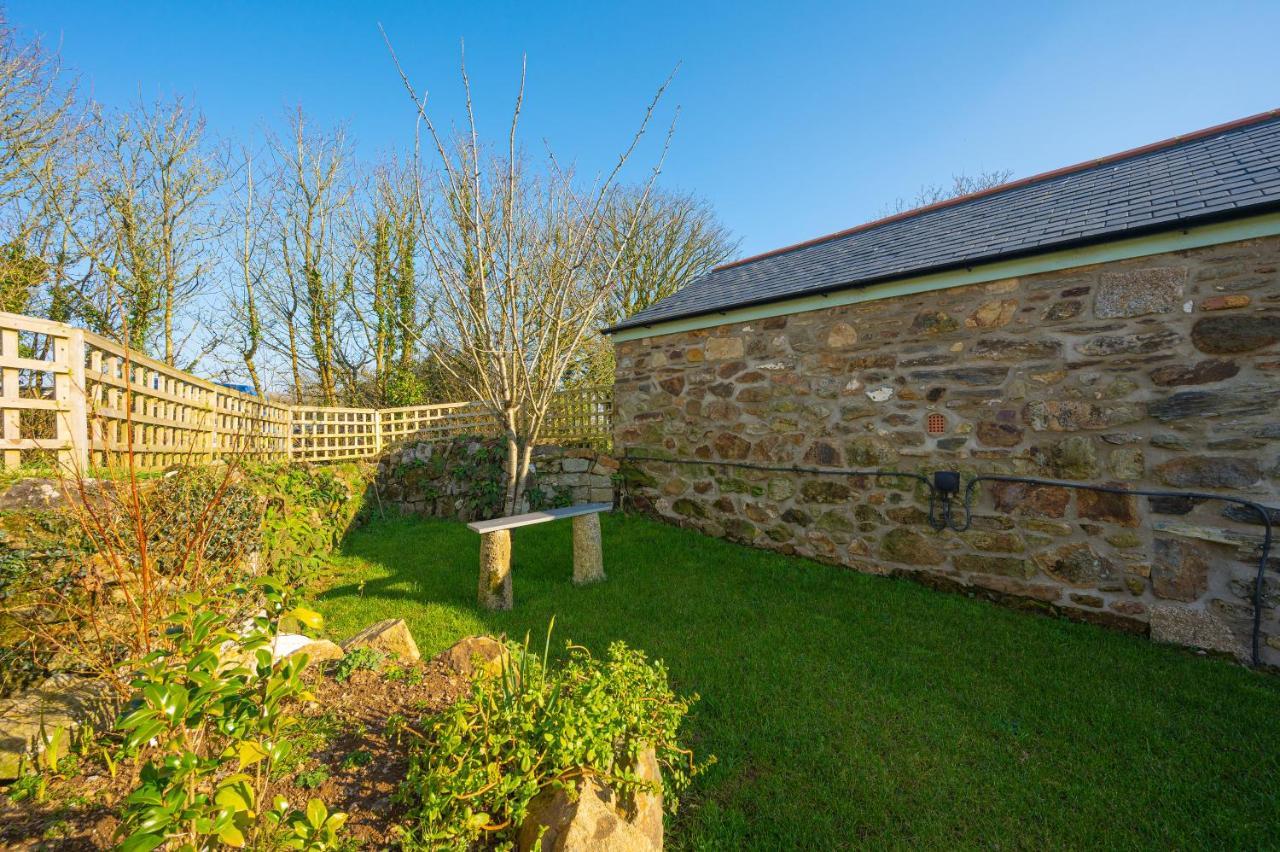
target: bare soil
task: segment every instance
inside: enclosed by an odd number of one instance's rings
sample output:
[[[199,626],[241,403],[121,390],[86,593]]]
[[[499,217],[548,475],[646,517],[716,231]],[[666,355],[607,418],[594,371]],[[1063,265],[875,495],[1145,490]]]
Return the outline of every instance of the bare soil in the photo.
[[[394,848],[398,842],[397,826],[403,817],[403,808],[392,798],[407,770],[409,748],[423,718],[446,708],[469,688],[469,681],[438,659],[403,665],[385,665],[380,671],[356,670],[343,682],[313,666],[305,675],[316,700],[297,711],[303,722],[296,737],[293,765],[266,791],[267,802],[282,794],[292,806],[302,808],[310,798],[321,798],[330,811],[350,814],[343,834],[362,848]],[[119,823],[114,814],[119,801],[133,788],[132,768],[121,766],[115,780],[100,757],[88,753],[50,777],[39,801],[33,796],[14,802],[15,785],[0,797],[0,850],[93,850],[114,848]]]

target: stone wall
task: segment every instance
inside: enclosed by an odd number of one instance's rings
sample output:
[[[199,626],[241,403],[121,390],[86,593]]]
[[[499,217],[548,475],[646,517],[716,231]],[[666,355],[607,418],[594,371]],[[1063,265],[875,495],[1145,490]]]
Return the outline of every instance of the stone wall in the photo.
[[[1280,504],[1280,238],[1267,238],[618,343],[615,443],[619,453],[761,464],[996,473],[1159,488],[1206,490]],[[970,532],[936,534],[926,522],[927,493],[907,482],[629,461],[623,471],[629,498],[641,509],[716,535],[882,574],[907,574],[929,582],[1239,655],[1247,653],[1260,526],[1240,509],[1182,499],[1140,499],[1059,488],[1008,484],[983,488]],[[1264,657],[1280,664],[1280,577],[1268,572]],[[942,416],[941,433],[928,432],[930,414]]]
[[[378,496],[384,508],[406,514],[469,520],[500,515],[501,483],[505,481],[505,452],[498,441],[462,439],[440,443],[420,442],[398,445],[379,459],[376,481]],[[588,449],[568,449],[557,447],[537,447],[534,452],[526,497],[519,511],[589,502],[612,502],[614,498],[613,476],[618,472],[618,463],[609,457]]]

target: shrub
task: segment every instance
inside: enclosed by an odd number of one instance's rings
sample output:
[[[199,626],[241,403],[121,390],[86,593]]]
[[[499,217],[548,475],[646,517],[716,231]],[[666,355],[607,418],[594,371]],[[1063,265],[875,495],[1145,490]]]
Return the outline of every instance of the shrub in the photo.
[[[165,843],[198,850],[219,845],[327,849],[346,816],[329,813],[314,799],[302,811],[294,810],[281,798],[263,802],[273,768],[289,756],[291,732],[299,720],[289,712],[295,700],[307,696],[300,675],[306,661],[302,654],[274,662],[269,647],[281,624],[291,629],[319,626],[319,616],[306,608],[287,609],[283,589],[272,581],[261,581],[268,613],[254,618],[245,631],[230,628],[221,603],[190,595],[182,600],[180,609],[165,620],[164,644],[135,663],[135,696],[115,727],[124,737],[117,760],[139,760],[138,785],[125,799],[120,812],[122,850],[151,850]]]
[[[421,746],[413,753],[407,776],[398,794],[417,822],[408,842],[432,848],[467,849],[477,841],[502,844],[512,842],[534,796],[550,786],[572,789],[577,779],[590,772],[605,779],[625,798],[652,787],[631,770],[644,746],[653,745],[662,768],[665,802],[674,812],[678,794],[702,768],[678,742],[679,728],[696,696],[681,699],[671,691],[663,663],[648,661],[642,653],[616,641],[603,661],[594,659],[583,647],[569,646],[566,664],[555,668],[523,647],[513,647],[511,661],[500,674],[480,677],[469,695],[428,722]]]

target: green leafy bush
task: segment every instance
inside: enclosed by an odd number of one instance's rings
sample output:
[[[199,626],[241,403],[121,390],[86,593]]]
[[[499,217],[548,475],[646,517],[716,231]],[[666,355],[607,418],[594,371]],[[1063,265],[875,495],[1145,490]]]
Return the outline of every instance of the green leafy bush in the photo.
[[[641,749],[652,744],[661,766],[666,804],[674,811],[679,793],[702,768],[678,742],[681,724],[696,696],[680,698],[669,688],[665,666],[618,641],[610,646],[605,660],[596,660],[582,647],[568,646],[569,658],[561,667],[548,666],[545,649],[541,659],[524,647],[513,647],[510,664],[499,674],[477,679],[470,694],[430,721],[398,795],[417,821],[408,842],[431,848],[463,850],[480,841],[502,845],[512,842],[534,796],[550,786],[571,788],[584,773],[595,773],[626,798],[651,787],[632,771]]]
[[[273,463],[252,465],[246,468],[252,488],[266,498],[261,519],[262,563],[295,588],[303,585],[327,564],[328,556],[354,522],[361,509],[365,474],[352,466],[313,466]]]
[[[135,663],[135,696],[115,726],[124,738],[116,760],[139,761],[138,786],[125,798],[120,812],[124,852],[147,852],[165,843],[199,851],[220,845],[268,847],[277,842],[291,849],[327,849],[345,816],[328,814],[314,799],[303,811],[293,811],[285,800],[262,801],[274,766],[286,759],[290,750],[290,732],[298,723],[290,707],[306,694],[300,675],[306,662],[304,654],[273,662],[270,644],[282,624],[290,629],[319,628],[319,615],[302,607],[287,609],[285,591],[275,582],[263,579],[261,591],[268,604],[267,614],[255,617],[245,630],[232,629],[223,613],[229,608],[192,595],[183,600],[180,609],[166,619],[165,644]]]

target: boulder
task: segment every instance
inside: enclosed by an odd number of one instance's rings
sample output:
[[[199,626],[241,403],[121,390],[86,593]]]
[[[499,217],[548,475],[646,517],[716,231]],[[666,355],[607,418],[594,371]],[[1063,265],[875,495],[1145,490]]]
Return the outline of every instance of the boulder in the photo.
[[[0,781],[18,778],[24,755],[44,750],[46,743],[58,741],[66,751],[71,732],[85,723],[101,730],[111,723],[117,708],[117,697],[108,683],[102,680],[62,673],[51,676],[39,686],[0,702]]]
[[[594,776],[587,776],[580,785],[573,801],[566,791],[556,787],[549,787],[533,799],[518,834],[516,848],[521,851],[560,852],[652,852],[663,849],[663,823],[660,773],[654,749],[643,749],[633,769],[639,778],[659,784],[659,792],[638,794],[633,802],[623,802],[609,786]]]
[[[470,636],[457,642],[437,657],[456,672],[467,677],[479,670],[494,674],[498,674],[510,655],[504,643],[494,638],[486,636]]]
[[[346,654],[341,647],[332,641],[312,638],[295,634],[282,634],[277,636],[272,650],[274,658],[278,660],[304,654],[308,657],[308,664],[313,664],[342,659]]]
[[[345,654],[359,648],[366,647],[383,652],[393,657],[410,662],[420,660],[420,653],[411,632],[403,619],[388,619],[369,626],[342,644],[341,649]]]

